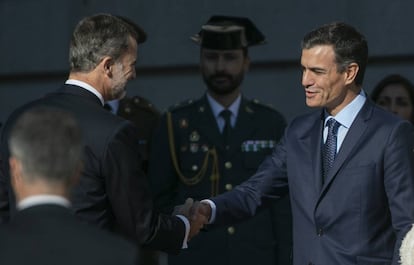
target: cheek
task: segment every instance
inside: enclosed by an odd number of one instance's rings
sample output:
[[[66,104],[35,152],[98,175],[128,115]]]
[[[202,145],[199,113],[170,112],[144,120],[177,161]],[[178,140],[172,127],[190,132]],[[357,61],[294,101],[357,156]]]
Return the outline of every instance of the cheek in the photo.
[[[201,73],[205,76],[210,76],[213,72],[212,67],[208,65],[204,64],[202,68],[201,69]]]
[[[324,91],[324,95],[326,99],[327,100],[331,100],[336,98],[343,97],[346,92],[345,88],[344,90],[344,84],[340,81],[342,80],[336,80],[333,82],[326,82],[326,85]]]
[[[246,69],[243,64],[240,64],[242,63],[235,61],[237,62],[232,62],[225,65],[225,70],[226,68],[227,72],[234,74],[244,73],[246,70]]]
[[[409,107],[402,108],[402,110],[407,117],[410,117],[413,111],[413,108],[411,106],[407,106]]]
[[[127,73],[127,75],[125,76],[129,77],[133,76],[134,72],[135,71],[131,68]]]

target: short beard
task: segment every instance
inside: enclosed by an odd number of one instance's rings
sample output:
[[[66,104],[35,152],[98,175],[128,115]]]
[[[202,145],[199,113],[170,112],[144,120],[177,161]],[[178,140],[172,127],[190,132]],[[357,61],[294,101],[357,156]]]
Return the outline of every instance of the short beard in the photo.
[[[238,88],[239,88],[244,78],[244,74],[243,72],[239,74],[234,76],[232,76],[226,75],[226,76],[231,78],[231,81],[229,85],[225,87],[217,87],[212,80],[216,76],[224,75],[226,74],[218,74],[211,76],[207,77],[206,75],[203,75],[203,79],[208,89],[215,94],[220,95],[228,95],[232,93]]]
[[[121,85],[118,87],[114,87],[112,91],[111,90],[111,95],[112,99],[121,99],[126,96],[126,92],[127,94],[125,87],[126,87],[126,83],[125,85]]]

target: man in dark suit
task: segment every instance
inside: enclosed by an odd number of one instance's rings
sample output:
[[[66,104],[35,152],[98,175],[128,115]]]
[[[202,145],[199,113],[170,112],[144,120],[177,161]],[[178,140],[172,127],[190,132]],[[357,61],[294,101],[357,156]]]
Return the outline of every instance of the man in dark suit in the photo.
[[[23,114],[16,122],[10,134],[10,160],[11,183],[16,196],[18,211],[9,224],[0,226],[0,257],[2,265],[15,265],[38,264],[46,265],[65,264],[93,265],[114,264],[134,265],[136,257],[136,247],[127,241],[95,227],[84,223],[76,219],[69,209],[70,203],[67,198],[73,185],[77,182],[82,165],[81,158],[82,147],[81,138],[81,131],[73,117],[68,113],[52,108],[35,108]]]
[[[148,162],[150,150],[150,143],[155,129],[158,125],[161,114],[150,101],[140,96],[134,96],[130,97],[126,96],[121,99],[112,100],[105,103],[104,108],[110,111],[114,114],[124,118],[130,121],[138,128],[137,135],[139,139],[139,147],[142,159],[142,169],[147,175],[148,167]],[[151,265],[155,265],[160,263],[160,252],[141,247],[139,259],[140,264]]]
[[[6,163],[9,155],[5,144],[8,140],[9,130],[18,116],[26,110],[39,105],[54,107],[71,112],[81,126],[84,146],[83,161],[84,166],[79,183],[74,188],[71,195],[72,207],[76,215],[84,221],[120,234],[142,245],[146,245],[169,252],[176,253],[186,245],[186,241],[197,232],[204,220],[189,220],[181,214],[176,216],[162,215],[153,210],[153,203],[146,176],[142,170],[140,153],[136,127],[129,121],[111,114],[103,108],[104,102],[121,97],[125,94],[125,84],[135,76],[135,67],[138,45],[145,40],[145,33],[137,26],[124,19],[107,14],[99,14],[85,18],[78,23],[71,38],[69,57],[71,70],[67,81],[61,89],[40,99],[25,105],[14,112],[4,126],[1,141],[3,163],[0,178],[0,221],[5,222],[14,212],[14,197],[10,189],[9,169]]]
[[[174,204],[178,204],[188,197],[199,199],[219,194],[231,189],[245,180],[254,172],[282,135],[286,124],[281,114],[272,108],[257,101],[245,98],[241,91],[241,83],[249,67],[248,47],[264,43],[265,39],[263,35],[248,18],[221,16],[212,16],[193,39],[201,46],[200,55],[200,66],[202,75],[207,87],[206,94],[197,100],[187,102],[172,108],[162,119],[160,123],[161,127],[155,135],[150,158],[149,176],[158,204],[168,212]],[[291,215],[288,196],[284,200],[276,203],[272,208],[265,211],[250,220],[239,223],[232,223],[225,227],[214,228],[192,240],[189,249],[169,258],[169,265],[197,264],[201,265],[237,264],[286,265],[290,264],[291,250]],[[226,118],[219,114],[225,110],[230,111],[229,122],[226,126]]]
[[[302,84],[305,89],[306,105],[321,109],[296,118],[288,126],[282,140],[250,179],[231,191],[208,200],[201,204],[199,211],[210,217],[212,222],[220,224],[238,221],[253,216],[275,198],[282,196],[289,189],[292,206],[293,222],[293,261],[294,265],[311,264],[325,265],[330,264],[352,265],[357,264],[399,264],[399,248],[402,239],[414,222],[414,197],[413,128],[411,124],[380,108],[368,99],[361,87],[368,57],[368,46],[364,36],[351,26],[344,23],[330,23],[306,34],[302,43]]]

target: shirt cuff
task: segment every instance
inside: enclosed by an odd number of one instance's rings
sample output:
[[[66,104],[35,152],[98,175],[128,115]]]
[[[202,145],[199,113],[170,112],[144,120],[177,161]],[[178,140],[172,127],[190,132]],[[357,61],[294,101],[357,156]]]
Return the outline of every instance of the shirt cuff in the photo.
[[[182,250],[183,249],[189,248],[188,247],[187,243],[190,230],[190,224],[188,220],[185,216],[181,215],[175,215],[179,218],[184,222],[186,231],[185,230],[185,235],[182,246]]]
[[[211,209],[211,215],[209,220],[209,224],[210,224],[214,223],[216,216],[216,206],[214,202],[212,200],[208,199],[203,199],[205,200],[201,200],[201,203],[208,203],[210,205]]]

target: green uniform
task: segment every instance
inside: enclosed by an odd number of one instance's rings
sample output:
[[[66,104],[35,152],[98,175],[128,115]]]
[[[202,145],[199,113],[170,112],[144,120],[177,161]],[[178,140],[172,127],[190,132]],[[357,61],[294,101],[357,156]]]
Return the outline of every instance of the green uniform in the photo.
[[[238,184],[247,179],[254,173],[266,155],[270,153],[282,134],[286,125],[284,117],[273,109],[260,103],[242,98],[236,122],[227,148],[205,96],[196,101],[191,101],[172,108],[170,129],[168,126],[168,114],[163,116],[160,123],[160,129],[156,132],[150,159],[149,175],[157,205],[167,213],[171,213],[173,206],[183,203],[188,196],[198,200],[207,198],[230,190]],[[169,256],[169,265],[179,264],[216,265],[224,264],[229,265],[257,264],[264,265],[290,264],[291,250],[291,217],[289,201],[287,197],[258,213],[255,217],[244,222],[225,227],[218,227],[210,226],[207,232],[202,232],[189,242],[189,248],[183,251],[177,256]],[[173,147],[173,156],[169,150]]]
[[[158,125],[161,113],[155,108],[153,104],[146,99],[137,95],[132,97],[126,97],[119,101],[117,115],[122,117],[130,121],[138,127],[139,146],[142,155],[143,163],[143,168],[145,172],[147,172],[147,168],[150,146],[151,139],[155,129]]]

